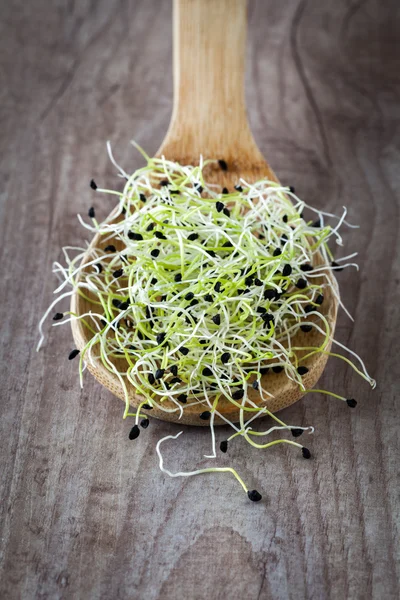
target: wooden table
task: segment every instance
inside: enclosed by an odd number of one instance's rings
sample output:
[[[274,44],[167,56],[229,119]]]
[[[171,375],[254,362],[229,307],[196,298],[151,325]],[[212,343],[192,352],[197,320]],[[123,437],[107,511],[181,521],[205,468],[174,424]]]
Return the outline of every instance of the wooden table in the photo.
[[[399,268],[398,232],[400,56],[398,50],[400,15],[397,0],[251,1],[249,8],[247,94],[251,123],[257,141],[284,182],[295,185],[299,195],[322,209],[340,211],[344,203],[362,228],[346,232],[344,253],[359,250],[360,273],[349,269],[339,275],[344,301],[356,321],[340,316],[336,337],[360,354],[379,385],[374,392],[343,363],[331,358],[320,385],[359,399],[358,409],[351,411],[343,403],[314,394],[285,411],[286,421],[314,425],[317,431],[309,443],[314,459],[304,462],[290,447],[258,452],[239,442],[218,463],[235,465],[251,487],[262,490],[265,502],[250,504],[232,477],[225,475],[173,480],[159,472],[155,444],[160,437],[179,431],[178,426],[155,421],[136,443],[128,441],[129,422],[121,419],[123,405],[88,376],[81,392],[74,363],[66,360],[72,344],[69,328],[49,329],[43,352],[36,353],[38,319],[52,299],[51,261],[61,258],[60,246],[81,244],[86,237],[77,223],[76,212],[85,214],[93,199],[88,180],[112,187],[120,183],[105,151],[105,140],[111,139],[116,157],[128,171],[142,163],[128,143],[132,137],[153,154],[166,131],[172,105],[170,1],[15,1],[2,2],[0,46],[1,108],[1,371],[1,598],[11,599],[305,599],[399,599],[399,402],[398,398]],[[208,465],[209,431],[186,428],[180,446],[165,446],[165,459],[172,470]],[[109,199],[101,206],[96,196],[98,215],[105,216],[113,205]]]

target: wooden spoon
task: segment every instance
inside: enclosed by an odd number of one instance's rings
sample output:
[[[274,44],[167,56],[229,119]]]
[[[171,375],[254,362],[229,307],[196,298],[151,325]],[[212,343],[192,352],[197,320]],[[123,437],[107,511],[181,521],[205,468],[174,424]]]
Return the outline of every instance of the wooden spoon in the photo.
[[[244,92],[244,74],[247,9],[246,0],[174,0],[173,30],[174,34],[174,104],[170,127],[157,154],[183,164],[198,165],[200,153],[206,158],[224,159],[229,169],[224,171],[216,167],[208,172],[206,180],[231,189],[241,177],[251,183],[263,178],[279,181],[259,150],[251,133],[246,114]],[[250,389],[249,395],[250,399],[274,412],[295,403],[303,394],[297,384],[287,378],[284,372],[279,374],[271,373],[263,377],[262,386],[275,396],[263,403],[257,391]],[[186,406],[183,415],[179,420],[179,411],[168,413],[155,408],[151,412],[151,416],[187,424],[208,425],[198,417],[205,406]],[[119,379],[107,370],[100,361],[96,359],[95,366],[88,362],[88,369],[104,386],[123,399],[124,395]],[[314,386],[326,365],[327,354],[317,354],[304,363],[310,371],[302,378],[307,389]],[[333,337],[336,320],[337,300],[328,286],[321,310],[329,322]],[[92,337],[80,320],[74,320],[71,325],[77,349],[82,349]],[[313,328],[312,332],[298,334],[292,344],[298,346],[320,346],[324,339]],[[225,398],[218,403],[218,411],[233,422],[238,422],[238,410]],[[85,313],[92,308],[90,302],[75,293],[72,298],[71,310],[78,315]],[[135,389],[127,382],[131,406],[136,406],[144,399],[135,393]],[[101,236],[96,235],[90,247],[101,245]],[[332,274],[327,272],[332,285],[336,288],[336,281]],[[125,366],[123,359],[118,359],[121,369]],[[223,420],[216,417],[215,424],[222,424]]]

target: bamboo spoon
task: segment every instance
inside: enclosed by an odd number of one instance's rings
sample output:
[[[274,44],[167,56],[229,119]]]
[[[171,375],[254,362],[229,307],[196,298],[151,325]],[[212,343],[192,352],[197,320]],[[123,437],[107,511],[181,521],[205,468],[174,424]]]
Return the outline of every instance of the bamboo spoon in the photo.
[[[174,36],[174,104],[170,127],[157,155],[184,164],[198,164],[200,153],[206,158],[224,159],[229,168],[226,172],[217,168],[210,170],[207,180],[232,189],[241,177],[250,182],[265,178],[278,181],[276,176],[260,152],[251,133],[246,114],[244,94],[244,74],[247,0],[174,0],[173,32]],[[284,372],[280,374],[268,374],[263,377],[262,386],[275,396],[263,403],[257,391],[251,388],[248,393],[251,400],[275,412],[296,402],[303,394],[298,385],[288,379]],[[179,411],[167,413],[155,408],[151,411],[151,416],[187,424],[206,425],[198,416],[205,408],[200,406],[187,406],[180,420]],[[122,387],[117,377],[108,371],[98,359],[94,367],[89,361],[88,368],[97,380],[117,396],[124,399]],[[327,359],[327,354],[316,354],[305,363],[309,370],[303,379],[306,389],[313,387],[324,369]],[[336,320],[337,302],[331,290],[327,287],[322,311],[329,323],[333,335]],[[92,336],[79,319],[71,322],[77,349],[82,349]],[[293,346],[320,346],[323,338],[313,328],[313,332],[297,334]],[[238,410],[226,399],[220,399],[217,410],[233,422],[238,421]],[[90,303],[76,293],[72,296],[71,311],[79,315],[91,309]],[[142,398],[137,395],[134,388],[127,382],[131,406],[138,406]],[[101,237],[96,235],[90,247],[95,247],[101,243]],[[336,281],[332,273],[325,273],[330,277],[332,285],[336,288]],[[216,418],[215,424],[223,424],[222,419]],[[118,359],[122,368],[124,359]]]

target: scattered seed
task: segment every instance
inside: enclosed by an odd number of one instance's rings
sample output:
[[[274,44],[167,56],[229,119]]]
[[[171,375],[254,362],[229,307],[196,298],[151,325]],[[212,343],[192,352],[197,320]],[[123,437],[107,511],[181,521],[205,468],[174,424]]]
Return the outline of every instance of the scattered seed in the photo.
[[[262,499],[262,495],[256,490],[252,490],[247,492],[248,498],[253,502],[257,502],[261,500]]]
[[[81,351],[77,349],[73,349],[69,354],[68,359],[71,360],[75,358],[80,352]]]
[[[55,321],[57,321],[63,319],[64,315],[63,313],[58,312],[54,314],[53,319]]]
[[[162,378],[164,375],[165,370],[160,368],[159,367],[156,371],[155,375],[155,379],[157,380]]]
[[[298,428],[292,428],[291,430],[292,436],[296,438],[301,436],[303,434],[303,430]]]
[[[209,411],[203,411],[199,416],[200,419],[205,420],[209,420],[211,416],[211,412]]]
[[[309,369],[307,367],[303,366],[299,366],[297,369],[298,374],[302,376],[309,372]]]
[[[222,440],[220,444],[220,448],[221,452],[226,453],[228,448],[228,441],[226,440]]]
[[[88,211],[88,216],[93,219],[94,217],[95,219],[95,209],[92,207],[90,207]]]
[[[129,435],[129,439],[132,440],[136,439],[140,434],[140,431],[138,425],[134,425],[130,431]]]

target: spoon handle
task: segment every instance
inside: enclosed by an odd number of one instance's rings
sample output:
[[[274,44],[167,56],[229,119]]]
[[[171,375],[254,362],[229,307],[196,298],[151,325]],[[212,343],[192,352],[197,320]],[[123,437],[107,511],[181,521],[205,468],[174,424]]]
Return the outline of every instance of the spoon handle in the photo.
[[[246,113],[244,89],[244,76],[247,18],[247,0],[174,0],[173,33],[173,49],[174,97],[173,112],[169,129],[158,153],[187,164],[200,155],[230,160],[244,153],[242,160],[248,160],[249,152],[252,161],[263,160],[251,134]]]

